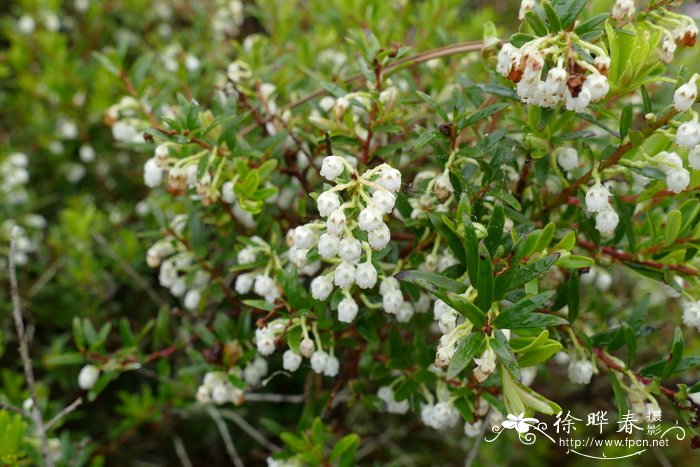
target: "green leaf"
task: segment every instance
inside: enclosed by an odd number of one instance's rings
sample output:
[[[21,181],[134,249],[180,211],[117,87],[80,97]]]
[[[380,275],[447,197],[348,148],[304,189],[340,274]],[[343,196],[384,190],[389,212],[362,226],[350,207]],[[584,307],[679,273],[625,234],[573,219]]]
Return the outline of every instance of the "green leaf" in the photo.
[[[554,32],[561,31],[562,27],[559,17],[557,13],[554,9],[550,1],[544,1],[542,4],[547,20],[550,31]]]
[[[399,280],[414,283],[424,288],[429,291],[439,288],[448,291],[462,294],[467,290],[467,286],[463,283],[448,278],[438,274],[428,272],[413,270],[398,272],[394,277]]]
[[[503,230],[505,219],[504,209],[502,204],[496,204],[492,213],[487,229],[487,236],[484,243],[491,257],[494,257],[497,249],[501,243],[503,235]]]
[[[592,17],[587,20],[580,23],[574,30],[575,33],[580,36],[584,34],[588,33],[592,31],[599,25],[609,17],[609,13],[603,13]]]
[[[518,363],[521,368],[532,366],[545,362],[562,349],[562,344],[549,338],[545,343],[534,349],[524,352],[518,360]]]
[[[503,365],[515,378],[519,380],[521,379],[521,375],[517,360],[505,336],[502,331],[496,330],[494,334],[495,338],[489,341],[491,347],[494,351]]]
[[[514,275],[510,285],[509,290],[519,287],[546,272],[557,261],[560,256],[558,253],[555,253],[525,266],[519,269]]]
[[[642,85],[640,89],[641,89],[641,91],[643,102],[643,111],[645,115],[651,113],[652,113],[652,109],[653,109],[650,97],[646,88],[646,86]]]
[[[516,33],[511,36],[510,41],[512,45],[519,48],[523,45],[537,38],[533,34],[520,33]]]
[[[482,249],[479,254],[479,274],[477,284],[477,292],[476,305],[484,312],[488,312],[491,307],[493,300],[494,287],[493,268],[490,255],[486,249]]]
[[[574,322],[578,315],[579,311],[580,292],[579,283],[580,276],[578,271],[571,271],[567,283],[567,295],[568,317],[569,322]]]
[[[574,269],[589,268],[595,265],[595,261],[591,258],[586,256],[572,255],[563,255],[556,263],[557,266],[564,268],[570,269]]]
[[[541,18],[533,11],[528,11],[525,15],[525,19],[532,28],[535,33],[539,36],[545,36],[549,33],[547,27]]]
[[[611,380],[616,404],[618,410],[618,414],[621,415],[628,413],[629,407],[627,402],[626,391],[622,387],[619,381],[613,372],[609,372],[609,376]]]
[[[358,435],[354,433],[345,436],[338,441],[333,448],[330,455],[330,461],[339,461],[339,466],[349,466],[354,465],[355,454],[360,443],[360,439]]]
[[[504,310],[498,315],[494,321],[495,326],[502,329],[510,329],[512,326],[507,325],[527,315],[531,312],[539,308],[551,298],[554,293],[552,290],[538,294],[525,297]]]
[[[684,357],[683,356],[672,374],[677,374],[692,368],[700,366],[700,355]],[[665,359],[648,365],[641,370],[640,373],[645,376],[660,376],[669,362]]]
[[[274,304],[269,303],[265,300],[249,299],[241,301],[246,305],[256,309],[259,309],[270,312],[274,310]]]
[[[667,215],[666,224],[664,234],[664,246],[669,246],[675,242],[681,229],[682,221],[682,217],[681,212],[677,209],[672,209]]]
[[[547,248],[551,241],[553,237],[555,231],[555,227],[554,223],[550,222],[545,227],[540,233],[537,238],[537,242],[533,251],[538,253],[542,251]]]
[[[671,353],[669,360],[663,370],[661,377],[663,379],[668,378],[676,369],[680,363],[682,358],[684,347],[684,341],[681,328],[676,326],[675,330]]]
[[[449,365],[446,378],[451,379],[458,375],[471,361],[474,357],[483,353],[486,345],[485,335],[481,332],[473,332],[460,341]]]
[[[467,300],[465,297],[448,292],[442,300],[468,319],[474,325],[475,329],[482,329],[486,322],[486,314],[475,305]]]
[[[465,241],[465,253],[467,270],[471,284],[477,284],[478,279],[479,257],[479,246],[476,231],[471,221],[466,214],[463,218]]]
[[[443,216],[431,213],[429,216],[431,222],[440,235],[444,238],[455,257],[463,264],[464,264],[466,260],[464,246],[461,240],[453,230],[447,225],[444,214]]]
[[[562,28],[566,29],[574,23],[577,17],[585,6],[586,4],[586,0],[565,0],[556,2],[555,6],[555,10],[560,19]]]
[[[82,350],[85,346],[85,338],[83,332],[81,320],[79,317],[75,316],[72,321],[73,337],[77,348]]]
[[[463,115],[458,117],[458,129],[461,130],[465,128],[473,125],[479,121],[483,120],[504,109],[510,106],[506,103],[498,103],[486,107],[471,114],[467,116]]]
[[[632,105],[628,104],[623,108],[620,119],[620,126],[619,130],[620,134],[620,139],[623,140],[625,139],[632,125],[633,119],[633,114]]]

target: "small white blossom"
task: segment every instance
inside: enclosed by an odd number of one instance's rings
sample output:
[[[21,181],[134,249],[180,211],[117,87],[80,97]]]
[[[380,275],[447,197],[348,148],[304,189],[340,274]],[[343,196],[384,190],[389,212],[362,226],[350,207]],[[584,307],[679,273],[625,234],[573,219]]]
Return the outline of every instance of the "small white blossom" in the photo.
[[[254,278],[253,274],[240,274],[236,279],[235,284],[235,288],[236,292],[242,295],[249,293],[253,286]]]
[[[699,124],[696,118],[692,120],[681,124],[677,130],[675,140],[676,144],[688,150],[692,149],[700,143],[700,122]]]
[[[340,240],[337,236],[325,233],[320,236],[318,244],[318,250],[321,257],[326,258],[331,258],[335,257],[338,253],[339,248],[340,244]]]
[[[670,170],[666,173],[666,180],[668,188],[675,193],[679,193],[686,189],[690,182],[690,175],[689,171],[683,168]]]
[[[611,234],[616,228],[619,222],[619,217],[617,213],[609,206],[608,208],[604,210],[597,213],[595,219],[596,223],[595,228],[600,232],[604,234]]]
[[[299,367],[302,361],[301,355],[297,354],[290,349],[289,349],[284,352],[283,357],[283,367],[286,371],[295,372]]]
[[[391,238],[391,234],[389,229],[386,224],[382,223],[377,229],[373,230],[368,233],[368,240],[371,247],[376,250],[381,250],[387,246]]]
[[[391,192],[396,192],[400,190],[401,184],[401,173],[397,169],[389,167],[384,167],[381,171],[378,181],[380,185]]]
[[[355,264],[359,262],[362,253],[362,249],[361,242],[357,239],[353,237],[345,238],[340,241],[338,253],[342,260],[346,262],[351,264]]]
[[[554,152],[554,154],[557,158],[557,160],[562,169],[568,172],[569,171],[573,170],[579,166],[578,152],[574,148],[566,147],[558,147]]]
[[[185,295],[183,302],[184,307],[188,310],[192,311],[197,309],[201,300],[201,294],[199,289],[190,289]]]
[[[329,180],[333,180],[342,174],[345,167],[342,159],[338,156],[328,156],[323,159],[320,175],[324,177]]]
[[[524,21],[525,19],[525,14],[529,11],[533,11],[536,5],[536,4],[535,0],[522,0],[520,6],[518,17],[519,22],[520,21]]]
[[[376,208],[381,212],[385,214],[391,213],[395,205],[396,197],[394,194],[384,190],[376,190],[372,195],[372,199]]]
[[[695,301],[693,302],[687,302],[683,303],[683,311],[682,320],[686,326],[693,327],[700,331],[700,302]]]
[[[688,154],[688,162],[691,167],[695,170],[700,170],[700,145],[696,145]]]
[[[307,337],[300,342],[300,352],[303,357],[310,358],[315,350],[315,346],[314,341]]]
[[[635,11],[635,7],[634,0],[616,0],[612,10],[612,18],[618,23],[627,21],[634,15]]]
[[[342,209],[336,209],[329,215],[326,226],[328,233],[333,235],[338,236],[342,233],[346,224],[346,217]]]
[[[301,249],[306,249],[310,248],[314,245],[315,241],[315,236],[313,230],[306,226],[299,226],[294,229],[293,236],[294,245]]]
[[[238,264],[243,265],[254,263],[256,260],[256,254],[252,247],[248,246],[239,251],[237,255],[237,260]]]
[[[395,314],[404,301],[403,295],[399,289],[392,289],[383,294],[383,307],[385,312],[389,314]]]
[[[154,188],[160,185],[162,181],[163,175],[163,170],[158,166],[157,161],[153,158],[147,160],[144,166],[144,184],[150,188]]]
[[[608,190],[601,183],[597,183],[591,187],[586,194],[585,199],[587,209],[591,212],[600,212],[608,208],[609,204],[609,197],[611,196]]]
[[[336,268],[334,272],[334,284],[339,287],[344,288],[348,288],[354,283],[356,274],[354,265],[343,261]]]
[[[340,207],[340,199],[337,193],[331,191],[328,191],[321,193],[317,199],[317,208],[321,217],[327,217],[331,213]]]
[[[596,102],[600,100],[607,95],[609,89],[609,85],[608,80],[606,76],[601,74],[594,74],[589,76],[584,83],[583,89],[588,90],[592,102]]]
[[[685,83],[676,90],[674,94],[673,105],[674,109],[680,112],[684,112],[690,110],[697,98],[698,91],[696,81],[696,75],[694,75],[689,82]]]
[[[334,377],[338,375],[339,369],[339,360],[334,356],[329,356],[324,369],[323,374],[329,377]]]
[[[383,217],[382,212],[375,207],[370,205],[363,209],[360,213],[358,219],[358,226],[362,229],[366,231],[371,231],[376,229],[380,227],[383,223]]]
[[[358,265],[356,270],[356,274],[355,281],[360,288],[365,289],[369,289],[374,287],[377,281],[377,272],[374,266],[371,262],[367,261]]]
[[[310,285],[312,297],[317,300],[324,301],[329,297],[333,290],[333,283],[328,276],[318,276],[312,280]]]
[[[325,371],[329,361],[330,357],[325,351],[319,350],[312,353],[310,360],[311,366],[314,372],[321,374]]]
[[[87,365],[82,367],[79,373],[78,378],[78,385],[81,389],[86,390],[90,390],[96,383],[100,373],[99,369],[93,365]]]
[[[351,297],[347,296],[340,301],[338,305],[338,321],[346,323],[352,323],[357,315],[358,311],[358,306],[356,302]]]
[[[589,384],[594,370],[592,363],[588,360],[584,360],[572,359],[569,364],[568,369],[568,374],[569,378],[573,383],[582,384]]]
[[[496,357],[495,353],[491,348],[487,348],[483,353],[480,358],[475,358],[474,361],[477,366],[473,371],[475,378],[480,382],[484,381],[495,371],[496,367]]]

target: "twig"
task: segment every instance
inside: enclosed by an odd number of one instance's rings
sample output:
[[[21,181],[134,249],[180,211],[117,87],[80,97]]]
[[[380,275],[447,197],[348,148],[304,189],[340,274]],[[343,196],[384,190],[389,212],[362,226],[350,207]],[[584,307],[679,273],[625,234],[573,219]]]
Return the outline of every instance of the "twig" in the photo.
[[[145,291],[151,301],[160,307],[169,307],[168,302],[158,295],[144,278],[127,262],[120,256],[116,252],[105,238],[99,233],[94,233],[93,238],[120,267],[128,276],[132,278],[141,289]]]
[[[26,294],[27,299],[34,297],[53,277],[57,273],[58,269],[62,266],[64,262],[64,258],[62,257],[49,265],[48,267],[35,282],[31,286]]]
[[[13,405],[0,402],[0,409],[8,410],[12,412],[16,413],[28,418],[31,418],[31,414],[28,412],[20,408]]]
[[[249,402],[262,402],[285,403],[304,403],[304,395],[271,394],[245,393],[245,400]]]
[[[475,439],[475,443],[470,450],[465,461],[465,467],[470,467],[476,459],[482,440],[487,429],[489,425],[488,420],[489,419],[488,414],[484,418],[482,424],[479,434]]]
[[[33,403],[31,413],[41,445],[41,450],[45,464],[49,467],[54,467],[54,463],[49,446],[44,423],[38,402],[35,382],[23,320],[16,270],[15,258],[16,250],[16,239],[20,228],[14,227],[11,234],[11,242],[8,261],[9,267],[9,276],[13,310],[13,315],[19,343],[19,351],[23,364],[26,381],[30,396]]]
[[[683,274],[692,276],[696,276],[700,274],[700,271],[686,266],[670,264],[666,264],[650,260],[644,260],[627,253],[611,247],[605,247],[605,246],[598,248],[592,243],[585,240],[579,239],[576,244],[592,252],[597,251],[618,260],[635,263],[647,267],[663,271],[667,269]]]
[[[281,448],[267,439],[263,434],[251,425],[242,417],[235,412],[230,410],[222,410],[219,411],[222,416],[230,420],[268,450],[273,452],[280,451]]]
[[[187,453],[183,442],[181,438],[176,435],[173,439],[173,443],[176,454],[180,462],[183,467],[192,467],[193,465]]]
[[[211,406],[206,409],[215,423],[216,424],[226,448],[228,455],[236,467],[245,467],[237,451],[232,438],[224,420],[222,419],[221,415],[217,409]]]
[[[61,419],[76,409],[83,403],[83,399],[79,396],[75,401],[68,406],[63,409],[46,424],[46,430],[48,431],[52,429]]]

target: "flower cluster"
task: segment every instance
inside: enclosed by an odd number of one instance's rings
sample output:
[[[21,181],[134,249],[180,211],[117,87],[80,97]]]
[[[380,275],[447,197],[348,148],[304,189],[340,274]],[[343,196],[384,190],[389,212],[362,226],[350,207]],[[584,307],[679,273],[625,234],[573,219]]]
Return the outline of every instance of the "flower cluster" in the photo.
[[[196,395],[197,401],[202,404],[206,404],[212,402],[218,405],[222,405],[230,402],[240,406],[244,399],[244,392],[232,384],[227,373],[220,371],[215,372],[209,372],[205,374],[202,385],[198,387]]]
[[[378,270],[372,260],[372,251],[384,249],[389,243],[391,236],[389,228],[384,221],[384,216],[392,212],[396,199],[395,193],[401,188],[401,173],[387,164],[380,165],[360,175],[345,158],[338,156],[328,156],[323,161],[320,174],[330,181],[350,178],[347,182],[341,182],[317,196],[316,203],[320,216],[326,218],[326,222],[313,222],[296,228],[288,234],[290,261],[296,265],[302,273],[315,274],[321,266],[320,262],[305,263],[310,250],[315,247],[322,261],[330,266],[311,281],[310,288],[313,298],[323,301],[329,297],[336,286],[341,289],[344,297],[338,305],[338,320],[349,323],[355,319],[359,308],[351,292],[351,287],[356,285],[361,289],[373,289],[383,275],[380,286],[385,312],[396,315],[400,321],[408,321],[414,313],[413,305],[405,301],[396,280],[385,275],[382,269]],[[346,192],[350,199],[346,201],[340,196]]]
[[[531,41],[518,48],[510,44],[504,44],[498,55],[497,72],[517,84],[516,92],[524,103],[550,108],[554,108],[562,104],[569,110],[581,112],[587,108],[590,103],[597,102],[605,97],[610,89],[606,74],[610,66],[610,59],[604,49],[583,40],[571,32],[566,34],[551,34]],[[576,50],[580,48],[594,58],[592,64]]]
[[[13,153],[6,157],[0,164],[0,191],[3,201],[11,205],[26,203],[28,196],[25,186],[29,182],[28,161],[28,157],[23,153]]]
[[[211,278],[209,272],[200,268],[193,253],[178,239],[182,236],[186,222],[186,216],[176,216],[171,222],[170,226],[171,234],[153,244],[147,251],[146,258],[147,264],[153,268],[159,267],[159,282],[161,286],[169,289],[171,294],[176,297],[182,297],[184,307],[189,310],[197,310],[202,298],[202,291],[209,283]]]

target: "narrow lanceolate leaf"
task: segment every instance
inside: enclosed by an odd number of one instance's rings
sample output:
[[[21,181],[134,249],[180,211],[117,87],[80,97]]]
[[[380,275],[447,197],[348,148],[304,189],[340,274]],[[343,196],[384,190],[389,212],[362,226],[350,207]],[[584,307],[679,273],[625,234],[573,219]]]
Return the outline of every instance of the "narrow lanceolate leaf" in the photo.
[[[484,312],[488,312],[493,301],[493,295],[494,289],[493,266],[491,262],[491,257],[486,249],[482,249],[479,254],[479,274],[477,284],[477,289],[478,293],[476,301],[478,307]]]
[[[620,126],[619,130],[620,134],[620,139],[623,140],[625,139],[632,125],[633,119],[633,115],[632,106],[633,105],[629,104],[623,108],[620,119]]]
[[[495,334],[495,338],[490,340],[490,345],[505,368],[518,380],[521,378],[520,368],[511,347],[502,331],[496,329]]]
[[[503,235],[503,229],[505,221],[505,218],[503,205],[497,204],[494,208],[487,229],[487,236],[484,243],[491,257],[494,257],[497,249],[501,243]]]
[[[494,323],[496,327],[504,329],[511,328],[503,324],[507,322],[519,319],[519,317],[527,315],[531,312],[542,307],[551,297],[554,293],[552,290],[535,295],[526,297],[515,303],[501,312],[495,320]]]
[[[514,275],[509,286],[509,290],[519,287],[544,273],[559,259],[560,255],[557,253],[555,254],[549,255],[541,259],[520,268]]]
[[[429,219],[442,238],[446,241],[449,248],[460,263],[465,264],[466,260],[464,246],[461,240],[453,230],[448,226],[443,217],[436,214],[430,214]]]
[[[499,104],[494,104],[466,116],[459,121],[458,128],[461,130],[469,126],[473,125],[479,121],[485,119],[498,112],[508,107],[510,105],[506,103],[497,103]]]
[[[449,292],[445,295],[448,300],[443,300],[468,319],[473,324],[475,329],[481,329],[486,323],[486,313],[481,310],[475,305],[467,300],[465,297]]]
[[[572,25],[586,4],[586,0],[562,0],[555,2],[554,6],[556,12],[559,16],[562,28],[565,29]]]
[[[528,11],[525,15],[526,20],[533,30],[538,36],[544,36],[548,34],[548,30],[543,20],[533,11]]]
[[[579,289],[579,271],[570,271],[567,283],[567,295],[568,315],[568,319],[571,323],[577,318],[579,311],[580,292]]]
[[[681,229],[682,221],[682,217],[681,213],[677,208],[668,212],[666,224],[664,232],[664,246],[668,246],[674,243],[677,238],[679,233]]]
[[[485,335],[481,332],[472,332],[459,343],[450,363],[447,372],[447,378],[451,379],[458,375],[471,361],[476,356],[480,355],[485,350]]]
[[[668,362],[664,368],[661,376],[663,380],[664,379],[668,378],[676,369],[681,361],[683,353],[684,347],[684,341],[681,329],[680,327],[676,327],[674,334],[674,336],[670,358]]]
[[[437,274],[423,271],[410,270],[408,271],[403,271],[393,276],[398,280],[410,282],[414,283],[430,291],[434,290],[438,288],[447,291],[458,293],[464,293],[468,287],[465,284]]]
[[[467,271],[472,284],[476,284],[478,280],[478,262],[479,254],[478,241],[475,228],[467,215],[466,214],[463,218],[465,241],[465,252]]]

